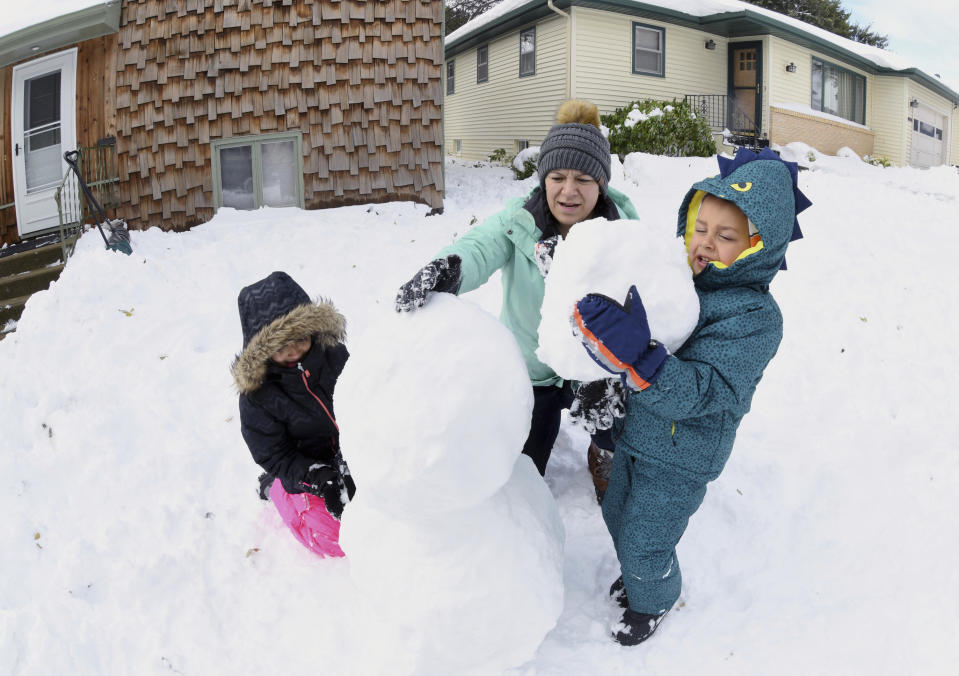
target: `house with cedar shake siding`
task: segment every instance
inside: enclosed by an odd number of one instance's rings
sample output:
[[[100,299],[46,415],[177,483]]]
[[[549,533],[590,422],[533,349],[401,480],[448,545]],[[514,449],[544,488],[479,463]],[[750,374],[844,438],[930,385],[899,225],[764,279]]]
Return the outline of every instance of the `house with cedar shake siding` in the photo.
[[[219,207],[299,206],[308,209],[371,202],[410,200],[441,209],[444,191],[442,92],[444,6],[439,0],[116,0],[93,5],[0,37],[0,139],[4,152],[0,168],[0,242],[13,242],[55,230],[61,221],[55,196],[67,173],[63,152],[80,148],[83,173],[115,216],[126,220],[131,228],[182,230],[210,219]]]
[[[445,48],[445,118],[446,152],[470,159],[483,159],[499,147],[511,154],[542,141],[560,104],[568,98],[582,98],[597,104],[604,115],[636,99],[686,100],[708,121],[720,143],[726,130],[739,142],[787,144],[798,140],[830,155],[847,146],[860,155],[886,156],[895,165],[924,167],[959,163],[959,90],[889,52],[852,41],[792,18],[736,0],[688,0],[679,9],[669,0],[506,0],[447,36]]]

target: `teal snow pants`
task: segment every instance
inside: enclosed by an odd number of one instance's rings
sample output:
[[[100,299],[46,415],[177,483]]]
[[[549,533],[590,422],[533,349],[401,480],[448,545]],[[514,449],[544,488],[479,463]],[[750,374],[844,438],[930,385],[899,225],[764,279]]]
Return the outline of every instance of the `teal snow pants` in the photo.
[[[608,488],[602,503],[602,513],[613,541],[620,564],[630,609],[640,613],[659,614],[671,608],[680,595],[682,580],[675,548],[687,526],[690,517],[702,503],[707,485],[618,449],[615,453]]]

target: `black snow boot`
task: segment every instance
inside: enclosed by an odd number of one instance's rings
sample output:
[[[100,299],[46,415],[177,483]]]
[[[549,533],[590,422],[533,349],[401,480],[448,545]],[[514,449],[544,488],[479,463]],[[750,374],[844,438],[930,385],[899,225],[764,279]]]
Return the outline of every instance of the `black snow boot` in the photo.
[[[259,486],[258,493],[260,500],[268,501],[270,489],[275,479],[274,476],[264,471],[258,478]]]
[[[628,609],[628,600],[626,594],[624,582],[622,576],[620,576],[612,584],[609,590],[609,595],[614,602],[624,609]]]
[[[640,613],[627,608],[624,613],[619,623],[612,627],[612,637],[620,644],[624,646],[634,646],[646,640],[653,634],[668,611],[660,614],[652,614]]]

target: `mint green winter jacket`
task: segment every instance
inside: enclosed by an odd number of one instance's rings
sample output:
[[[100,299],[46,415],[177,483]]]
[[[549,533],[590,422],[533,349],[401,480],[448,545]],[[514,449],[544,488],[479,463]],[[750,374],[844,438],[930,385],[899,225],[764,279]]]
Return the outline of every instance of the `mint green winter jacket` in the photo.
[[[462,258],[462,282],[458,292],[462,294],[475,289],[485,283],[496,270],[502,270],[502,305],[500,320],[514,335],[522,351],[532,386],[561,385],[563,380],[550,368],[537,359],[535,352],[538,347],[538,328],[541,317],[540,310],[544,295],[544,279],[535,262],[534,247],[543,234],[537,226],[531,213],[524,206],[537,187],[527,195],[509,200],[503,210],[489,217],[440,252],[436,257],[443,257],[454,253]],[[622,218],[639,219],[636,210],[626,195],[610,187],[608,193]]]

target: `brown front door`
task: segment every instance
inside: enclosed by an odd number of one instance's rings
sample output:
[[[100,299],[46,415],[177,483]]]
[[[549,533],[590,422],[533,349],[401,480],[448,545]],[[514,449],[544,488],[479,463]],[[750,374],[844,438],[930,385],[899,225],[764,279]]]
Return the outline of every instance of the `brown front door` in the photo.
[[[738,134],[751,135],[758,135],[761,128],[762,44],[757,42],[729,44],[729,94],[730,106],[728,123],[731,131]]]

